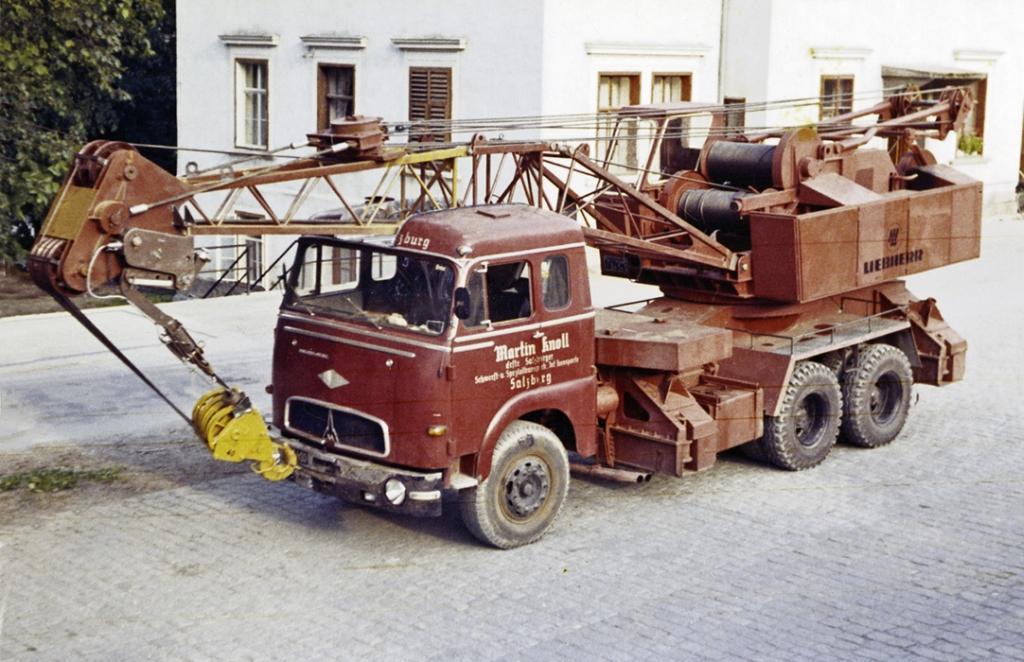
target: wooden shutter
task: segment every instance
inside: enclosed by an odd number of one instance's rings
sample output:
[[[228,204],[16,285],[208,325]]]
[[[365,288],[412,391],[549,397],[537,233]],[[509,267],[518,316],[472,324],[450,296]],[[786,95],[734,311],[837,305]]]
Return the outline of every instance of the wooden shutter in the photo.
[[[423,67],[412,67],[409,71],[409,118],[414,126],[417,121],[451,119],[451,86],[452,72],[450,68]],[[448,142],[450,138],[448,132],[438,132],[424,133],[413,129],[409,140],[424,142]]]

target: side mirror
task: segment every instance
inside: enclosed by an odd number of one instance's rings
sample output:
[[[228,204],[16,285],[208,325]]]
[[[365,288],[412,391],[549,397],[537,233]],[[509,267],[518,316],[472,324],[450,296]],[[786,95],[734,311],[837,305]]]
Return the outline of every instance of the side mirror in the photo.
[[[458,287],[454,293],[454,311],[457,318],[461,320],[465,320],[469,318],[471,314],[471,304],[470,295],[468,289],[464,287]]]

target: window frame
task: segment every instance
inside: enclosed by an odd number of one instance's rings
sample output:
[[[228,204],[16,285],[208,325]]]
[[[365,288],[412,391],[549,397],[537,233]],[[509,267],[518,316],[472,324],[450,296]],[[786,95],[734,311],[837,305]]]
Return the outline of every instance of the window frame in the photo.
[[[652,72],[651,77],[650,95],[651,103],[671,103],[675,101],[682,101],[684,102],[692,100],[693,77],[693,72],[685,72],[677,71],[675,72]],[[654,99],[657,86],[657,79],[662,78],[675,78],[677,77],[683,79],[681,83],[681,98],[668,100],[656,101]]]
[[[725,115],[724,120],[726,135],[731,136],[741,135],[746,132],[746,97],[724,96],[723,101],[724,111]],[[738,118],[738,124],[736,123],[734,118]]]
[[[570,263],[568,255],[564,253],[558,253],[545,256],[541,261],[538,271],[541,296],[540,297],[541,303],[545,312],[554,312],[566,310],[572,305],[573,293]],[[545,288],[547,281],[551,274],[553,265],[548,267],[548,278],[544,277],[545,266],[543,265],[555,260],[560,260],[564,268],[565,288],[566,296],[563,304],[556,306],[549,306],[547,292]]]
[[[330,81],[328,72],[332,70],[342,70],[347,71],[350,77],[350,93],[347,97],[349,112],[345,115],[352,115],[356,113],[355,107],[356,93],[356,67],[352,64],[321,62],[317,64],[317,130],[324,130],[329,128],[331,123],[330,112],[330,103],[333,98],[345,98],[345,95],[329,95],[329,88]]]
[[[977,147],[977,151],[966,153],[960,150],[960,136],[958,136],[957,156],[970,156],[975,155],[979,157],[984,157],[984,146],[988,76],[984,77],[964,83],[969,89],[972,95],[974,104],[967,117],[962,131],[964,135],[977,138],[980,142]],[[1021,152],[1024,154],[1024,147]]]
[[[386,324],[385,328],[394,331],[441,338],[452,326],[455,284],[460,266],[448,257],[431,254],[421,255],[412,254],[392,245],[347,239],[309,236],[300,238],[286,282],[286,291],[281,304],[283,308],[310,314],[319,314],[348,323],[363,324],[365,320],[359,315],[342,314],[304,299],[332,295],[366,294],[367,278],[375,284],[387,282],[395,277],[395,273],[374,272],[376,257],[392,256],[397,260],[406,257],[444,267],[451,275],[451,287],[444,290],[446,299],[443,320],[444,328],[433,332],[427,324],[423,331],[421,325],[405,326]],[[325,276],[332,280],[346,279],[340,282],[324,283]],[[316,254],[315,259],[308,259],[307,254],[312,249]],[[308,265],[316,263],[317,267],[309,270]],[[369,320],[370,326],[380,326]],[[314,291],[305,293],[306,288]]]
[[[460,325],[462,329],[471,333],[479,332],[497,328],[505,328],[520,324],[528,323],[538,315],[538,308],[534,292],[536,268],[531,259],[508,259],[498,262],[484,261],[471,265],[468,270],[466,278],[467,289],[475,274],[479,274],[481,279],[483,316],[477,324],[469,324],[467,320],[460,320]],[[525,273],[529,284],[528,295],[530,306],[530,311],[528,315],[521,317],[515,317],[497,321],[493,320],[490,287],[487,275],[491,269],[510,264],[525,264]],[[519,278],[525,277],[520,274]]]
[[[615,116],[614,111],[624,106],[636,105],[640,103],[641,73],[636,71],[627,72],[619,71],[602,71],[597,73],[597,89],[598,139],[595,144],[595,153],[605,167],[618,171],[634,172],[639,164],[636,141],[631,139],[625,147],[625,160],[621,163],[613,159],[612,147],[615,142],[616,152],[620,147],[617,140],[611,141],[620,120]],[[602,81],[606,78],[628,78],[630,86],[629,93],[629,103],[615,106],[605,105],[602,96]],[[631,130],[623,125],[619,130],[619,135]],[[600,117],[603,113],[607,113],[607,118]],[[634,123],[633,134],[638,130]],[[637,120],[627,120],[635,123]]]
[[[819,93],[819,121],[826,121],[832,118],[852,111],[855,86],[855,76],[851,74],[824,74],[820,76]],[[836,100],[834,104],[826,106],[826,83],[836,83],[837,89],[832,98]],[[842,88],[845,82],[849,82],[849,92],[844,92]],[[827,112],[834,108],[836,112],[831,114]]]
[[[235,124],[235,146],[240,148],[265,151],[269,150],[270,140],[270,96],[269,79],[270,69],[269,60],[258,58],[234,58]],[[248,90],[246,78],[246,67],[251,65],[260,66],[263,71],[263,87],[254,89],[262,89],[263,102],[261,106],[263,111],[262,128],[262,136],[263,144],[256,142],[251,143],[246,141],[246,132],[249,119],[246,113],[246,103]]]
[[[602,105],[601,90],[601,78],[618,78],[623,77],[630,78],[630,102],[622,105],[636,105],[640,103],[640,97],[641,75],[640,71],[602,71],[597,74],[598,78],[597,97],[597,106],[598,112],[614,110],[622,106],[606,106]]]
[[[238,235],[246,253],[244,271],[247,282],[250,286],[255,285],[262,285],[260,278],[263,274],[264,266],[266,263],[266,242],[264,236]]]

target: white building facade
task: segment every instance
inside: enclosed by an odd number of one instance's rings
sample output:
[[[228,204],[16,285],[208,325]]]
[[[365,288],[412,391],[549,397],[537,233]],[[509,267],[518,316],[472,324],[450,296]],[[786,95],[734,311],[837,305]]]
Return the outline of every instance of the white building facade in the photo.
[[[923,89],[952,85],[968,85],[978,102],[965,132],[975,140],[951,134],[942,144],[930,139],[926,145],[939,159],[985,182],[985,203],[990,213],[1010,212],[1020,171],[1024,170],[1024,57],[1020,29],[1024,22],[1024,4],[1016,0],[978,0],[968,3],[951,0],[928,2],[916,0],[725,0],[721,96],[765,100],[827,96],[828,88],[853,92],[853,109],[869,106],[880,97],[876,92],[909,83]],[[766,114],[762,119],[769,124],[798,124],[819,120],[817,106]]]
[[[927,144],[937,157],[986,182],[986,205],[991,212],[1009,211],[1024,158],[1021,145],[1024,122],[1024,70],[1018,29],[1024,18],[1024,4],[1014,0],[978,0],[968,6],[958,0],[633,0],[512,0],[504,2],[473,2],[469,0],[309,0],[285,3],[266,0],[177,1],[178,97],[178,143],[184,146],[257,152],[297,141],[341,114],[361,114],[398,122],[406,119],[516,117],[586,113],[621,105],[676,100],[749,102],[819,97],[831,113],[868,106],[880,99],[885,87],[910,82],[925,88],[951,82],[970,85],[982,97],[967,140],[954,136]],[[822,110],[810,104],[802,108],[753,114],[745,118],[747,125],[799,124],[817,120]],[[210,154],[181,152],[178,167],[194,160],[201,168],[224,159]]]

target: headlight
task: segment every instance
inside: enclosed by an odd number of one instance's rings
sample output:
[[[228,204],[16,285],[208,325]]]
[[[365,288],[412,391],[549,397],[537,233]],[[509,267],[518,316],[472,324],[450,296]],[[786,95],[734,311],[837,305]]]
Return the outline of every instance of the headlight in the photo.
[[[404,502],[406,495],[406,487],[403,482],[396,478],[390,478],[385,484],[385,497],[389,503],[396,506],[400,505]]]

